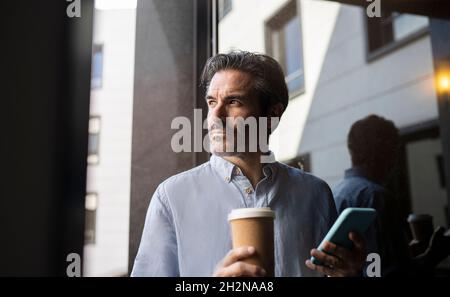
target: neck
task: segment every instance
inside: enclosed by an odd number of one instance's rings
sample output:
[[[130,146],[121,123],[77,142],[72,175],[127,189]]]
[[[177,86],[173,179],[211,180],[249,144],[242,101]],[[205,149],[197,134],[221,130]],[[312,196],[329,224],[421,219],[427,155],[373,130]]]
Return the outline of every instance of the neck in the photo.
[[[353,165],[353,167],[358,169],[366,178],[381,185],[383,184],[383,176],[373,171],[375,170],[369,170],[367,167],[363,166],[357,166]]]
[[[250,181],[254,189],[257,184],[263,177],[262,167],[261,160],[261,153],[256,152],[254,153],[244,153],[239,155],[233,156],[224,156],[223,158],[228,161],[239,167],[242,172]]]

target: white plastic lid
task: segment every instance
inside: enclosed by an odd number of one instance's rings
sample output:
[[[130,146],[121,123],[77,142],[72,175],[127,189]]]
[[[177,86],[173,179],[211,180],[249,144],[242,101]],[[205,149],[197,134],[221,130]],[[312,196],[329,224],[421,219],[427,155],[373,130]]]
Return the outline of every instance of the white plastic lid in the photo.
[[[275,212],[273,211],[268,207],[261,207],[259,208],[245,208],[233,209],[228,216],[228,221],[239,219],[247,218],[262,217],[269,217],[275,219]]]

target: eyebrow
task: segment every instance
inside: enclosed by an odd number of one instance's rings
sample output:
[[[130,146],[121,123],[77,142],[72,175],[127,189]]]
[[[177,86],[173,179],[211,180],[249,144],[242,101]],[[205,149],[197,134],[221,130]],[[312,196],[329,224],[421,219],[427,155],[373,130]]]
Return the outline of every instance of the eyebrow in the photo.
[[[232,94],[225,96],[225,100],[235,99],[246,100],[246,98],[247,96],[239,94]],[[206,97],[205,95],[205,100],[213,99],[217,99],[214,96],[208,95]]]

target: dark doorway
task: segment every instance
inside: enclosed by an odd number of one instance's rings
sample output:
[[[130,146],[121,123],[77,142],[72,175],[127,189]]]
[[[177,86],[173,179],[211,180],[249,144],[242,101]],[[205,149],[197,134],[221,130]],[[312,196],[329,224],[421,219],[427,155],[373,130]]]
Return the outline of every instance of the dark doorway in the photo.
[[[433,216],[435,226],[441,225],[447,227],[449,223],[447,213],[447,195],[444,180],[444,170],[442,162],[442,147],[439,128],[437,120],[432,120],[416,125],[404,128],[400,130],[402,140],[402,144],[398,167],[392,180],[388,187],[395,192],[401,208],[400,213],[406,225],[406,218],[409,213],[425,214],[429,214]]]

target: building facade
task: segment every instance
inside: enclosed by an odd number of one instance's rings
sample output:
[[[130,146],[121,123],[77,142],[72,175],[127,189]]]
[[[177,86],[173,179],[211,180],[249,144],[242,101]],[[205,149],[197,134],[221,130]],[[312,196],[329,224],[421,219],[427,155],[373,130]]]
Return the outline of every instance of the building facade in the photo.
[[[128,271],[128,252],[131,161],[133,96],[134,78],[134,61],[136,9],[96,9],[94,16],[94,30],[93,45],[89,139],[86,208],[85,241],[83,275],[88,276],[117,276],[126,275]]]

